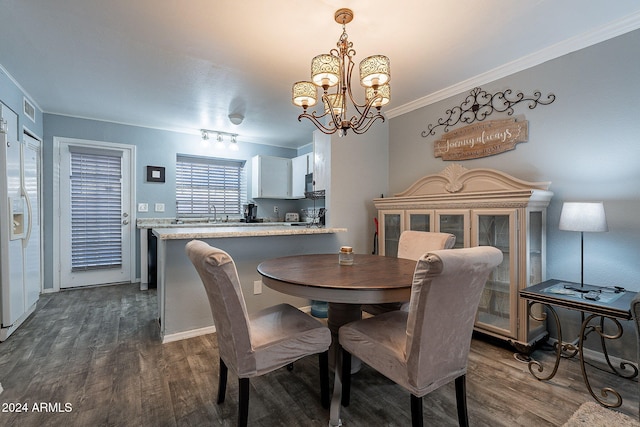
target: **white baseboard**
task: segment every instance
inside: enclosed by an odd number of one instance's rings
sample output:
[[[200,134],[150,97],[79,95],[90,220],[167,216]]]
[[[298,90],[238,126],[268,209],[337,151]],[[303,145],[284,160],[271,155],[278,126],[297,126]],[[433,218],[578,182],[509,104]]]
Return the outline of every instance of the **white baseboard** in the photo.
[[[215,326],[208,326],[210,327],[205,327],[188,331],[170,334],[167,334],[162,337],[162,342],[163,344],[175,341],[177,341],[203,335],[214,333],[216,332]]]

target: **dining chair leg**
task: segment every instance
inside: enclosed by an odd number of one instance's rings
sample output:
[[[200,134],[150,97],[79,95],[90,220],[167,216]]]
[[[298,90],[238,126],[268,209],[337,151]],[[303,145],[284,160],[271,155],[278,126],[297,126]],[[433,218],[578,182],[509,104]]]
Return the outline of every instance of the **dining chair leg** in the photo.
[[[342,369],[341,373],[342,381],[342,388],[341,405],[345,407],[349,406],[350,402],[350,393],[351,371],[351,354],[347,351],[343,349],[342,352]]]
[[[220,357],[219,362],[219,377],[218,392],[217,403],[219,404],[223,403],[225,399],[227,379],[228,369],[224,362]]]
[[[329,381],[329,371],[328,364],[329,354],[328,350],[319,354],[319,363],[320,379],[321,399],[321,403],[323,408],[328,409],[330,404]]]
[[[412,427],[423,427],[423,410],[422,397],[417,397],[412,394],[411,397],[411,407]]]
[[[246,427],[248,424],[249,397],[249,382],[249,378],[239,378],[239,397],[238,420],[238,427]]]
[[[455,379],[456,398],[458,418],[459,424],[460,427],[469,427],[468,417],[466,397],[466,375],[463,375]]]

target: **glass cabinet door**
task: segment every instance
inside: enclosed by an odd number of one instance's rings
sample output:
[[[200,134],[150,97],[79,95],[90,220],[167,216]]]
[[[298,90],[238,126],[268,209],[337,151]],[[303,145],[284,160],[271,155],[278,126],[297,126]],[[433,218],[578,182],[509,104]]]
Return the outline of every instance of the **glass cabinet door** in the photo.
[[[458,248],[469,247],[469,240],[468,236],[469,228],[469,210],[436,210],[436,231],[439,232],[453,234],[456,238],[454,248]]]
[[[409,230],[431,232],[434,228],[432,219],[433,217],[433,210],[408,210],[406,213],[406,217],[407,225]]]
[[[404,211],[381,211],[379,221],[381,229],[379,231],[379,242],[380,246],[379,251],[380,255],[395,257],[397,256],[399,238],[401,233],[404,228]]]
[[[484,288],[477,314],[476,325],[515,338],[517,333],[517,275],[515,271],[516,255],[515,244],[516,210],[485,211],[474,210],[472,214],[472,226],[474,233],[472,246],[492,246],[501,250],[503,254],[503,261],[491,273]]]

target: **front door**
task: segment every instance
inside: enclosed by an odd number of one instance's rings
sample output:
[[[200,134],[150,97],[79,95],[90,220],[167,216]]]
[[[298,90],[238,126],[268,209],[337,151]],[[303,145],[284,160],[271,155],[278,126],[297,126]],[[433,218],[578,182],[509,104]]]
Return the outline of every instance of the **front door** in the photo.
[[[131,282],[132,222],[130,217],[131,209],[131,150],[107,143],[100,144],[78,141],[60,143],[60,182],[59,186],[60,210],[60,288],[127,282]]]

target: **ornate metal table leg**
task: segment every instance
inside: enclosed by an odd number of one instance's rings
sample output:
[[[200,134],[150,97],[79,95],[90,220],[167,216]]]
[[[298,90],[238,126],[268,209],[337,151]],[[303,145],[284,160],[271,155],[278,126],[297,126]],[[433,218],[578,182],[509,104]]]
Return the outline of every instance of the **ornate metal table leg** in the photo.
[[[612,334],[606,334],[604,331],[604,322],[605,316],[601,316],[592,314],[585,319],[582,325],[580,334],[579,349],[580,364],[584,382],[589,392],[595,400],[603,406],[610,408],[615,408],[621,406],[622,399],[619,393],[610,387],[603,388],[600,392],[601,397],[597,396],[594,392],[589,382],[585,366],[583,350],[583,343],[585,335],[585,330],[590,327],[588,324],[593,318],[600,317],[600,325],[591,328],[600,335],[602,348],[605,357],[608,364],[615,374],[628,378],[632,378],[638,374],[638,370],[634,367],[634,372],[632,376],[621,375],[613,366],[610,361],[606,348],[606,344],[605,339],[617,339],[621,337],[623,332],[623,328],[618,320],[614,318],[609,318],[616,325],[616,331]],[[610,394],[614,397],[615,401],[612,403],[607,400]],[[621,368],[626,370],[625,366],[632,366],[627,363],[621,363]]]
[[[599,333],[604,356],[608,365],[615,374],[621,377],[629,379],[636,377],[638,374],[638,368],[632,363],[625,361],[621,361],[618,370],[611,362],[607,351],[605,339],[617,339],[621,337],[623,332],[621,324],[614,318],[608,318],[614,321],[619,332],[617,335],[609,337],[601,333]],[[600,326],[600,330],[604,331],[605,316],[601,316]],[[631,370],[632,371],[626,375],[627,370]]]
[[[551,312],[555,321],[558,338],[558,344],[556,347],[556,358],[553,370],[547,377],[539,376],[534,370],[534,365],[538,373],[542,373],[544,369],[543,365],[539,362],[533,359],[528,364],[529,371],[535,378],[542,381],[544,380],[548,380],[554,377],[558,369],[563,348],[562,344],[562,336],[559,318],[555,310],[550,305],[542,304],[545,307]],[[529,302],[528,307],[528,314],[533,320],[540,321],[544,321],[547,317],[546,313],[542,312],[540,316],[537,316],[532,312],[531,307],[535,304],[541,304],[536,302]]]

